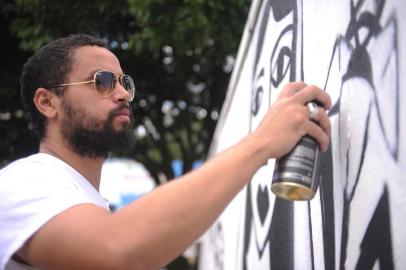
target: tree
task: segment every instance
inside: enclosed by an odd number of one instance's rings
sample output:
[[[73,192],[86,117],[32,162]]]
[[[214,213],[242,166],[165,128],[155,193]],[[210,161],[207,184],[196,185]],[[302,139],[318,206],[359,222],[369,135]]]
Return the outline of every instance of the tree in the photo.
[[[2,41],[6,46],[2,57],[0,78],[1,82],[0,95],[1,99],[0,126],[2,130],[0,147],[2,155],[0,160],[3,164],[9,161],[36,151],[36,141],[27,129],[27,123],[20,108],[18,93],[18,77],[23,63],[38,47],[55,38],[78,32],[87,32],[105,40],[110,48],[120,59],[125,72],[134,76],[137,89],[136,98],[132,105],[136,125],[134,134],[137,138],[136,147],[125,152],[116,154],[129,156],[143,163],[157,181],[171,179],[174,175],[171,166],[172,161],[178,159],[183,161],[184,172],[191,170],[194,161],[205,160],[225,94],[232,66],[232,60],[236,53],[250,3],[248,0],[127,0],[62,1],[42,0],[25,0],[3,1],[1,12],[1,25]]]
[[[9,31],[10,23],[15,17],[13,1],[5,1],[0,8],[0,32],[2,45],[0,67],[0,145],[0,167],[17,158],[22,156],[27,153],[31,153],[37,150],[34,137],[29,132],[27,121],[25,121],[20,101],[18,90],[18,75],[25,60],[30,54],[19,49],[19,40]]]

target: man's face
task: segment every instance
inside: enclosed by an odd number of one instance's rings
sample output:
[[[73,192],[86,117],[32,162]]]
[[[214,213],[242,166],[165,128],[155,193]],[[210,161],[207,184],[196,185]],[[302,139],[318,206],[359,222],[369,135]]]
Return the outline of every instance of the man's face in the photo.
[[[101,97],[94,89],[94,83],[73,85],[67,87],[62,98],[61,107],[61,113],[60,130],[63,137],[72,149],[81,156],[92,157],[106,157],[110,151],[128,149],[132,144],[131,124],[132,118],[128,103],[129,94],[118,83],[112,95],[105,97]],[[95,72],[101,70],[106,70],[118,74],[123,74],[117,58],[111,52],[106,49],[94,46],[86,46],[78,49],[74,52],[73,59],[72,71],[67,78],[68,82],[78,82],[92,79]]]

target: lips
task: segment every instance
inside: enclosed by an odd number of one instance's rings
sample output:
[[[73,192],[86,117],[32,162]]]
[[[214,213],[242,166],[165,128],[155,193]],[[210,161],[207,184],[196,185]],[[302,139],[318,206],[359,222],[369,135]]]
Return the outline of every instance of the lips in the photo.
[[[130,117],[130,113],[129,109],[122,109],[118,111],[113,115],[118,116],[125,116]]]
[[[131,122],[132,120],[132,113],[129,109],[128,106],[123,106],[113,110],[110,114],[110,118],[113,119],[113,118],[120,122]]]

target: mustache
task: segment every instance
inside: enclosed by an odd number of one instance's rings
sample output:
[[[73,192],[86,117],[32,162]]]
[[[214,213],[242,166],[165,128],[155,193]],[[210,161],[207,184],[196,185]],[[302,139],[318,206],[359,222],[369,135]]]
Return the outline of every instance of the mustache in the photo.
[[[120,105],[116,108],[111,111],[110,111],[109,115],[109,119],[112,119],[115,115],[119,114],[121,110],[126,109],[129,111],[131,122],[133,119],[133,113],[129,105],[130,104],[126,104],[124,103]]]
[[[128,104],[123,103],[123,104],[120,105],[116,108],[114,109],[109,113],[113,115],[118,113],[120,111],[124,109],[126,109],[130,110],[130,108]]]

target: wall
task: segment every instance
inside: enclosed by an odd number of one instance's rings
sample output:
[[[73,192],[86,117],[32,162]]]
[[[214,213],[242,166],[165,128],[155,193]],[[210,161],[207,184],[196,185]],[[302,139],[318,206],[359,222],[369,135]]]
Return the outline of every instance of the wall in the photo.
[[[291,202],[275,198],[270,189],[274,160],[270,160],[260,168],[250,183],[232,202],[213,226],[201,240],[200,270],[322,269],[406,269],[406,111],[402,105],[406,102],[405,59],[406,25],[406,3],[402,0],[368,0],[362,1],[340,0],[264,0],[253,2],[246,26],[226,101],[216,133],[212,151],[218,152],[236,142],[255,128],[284,85],[289,81],[301,80],[320,86],[332,96],[334,107],[328,112],[333,126],[330,150],[322,155],[321,174],[321,184],[314,199],[309,202]]]

